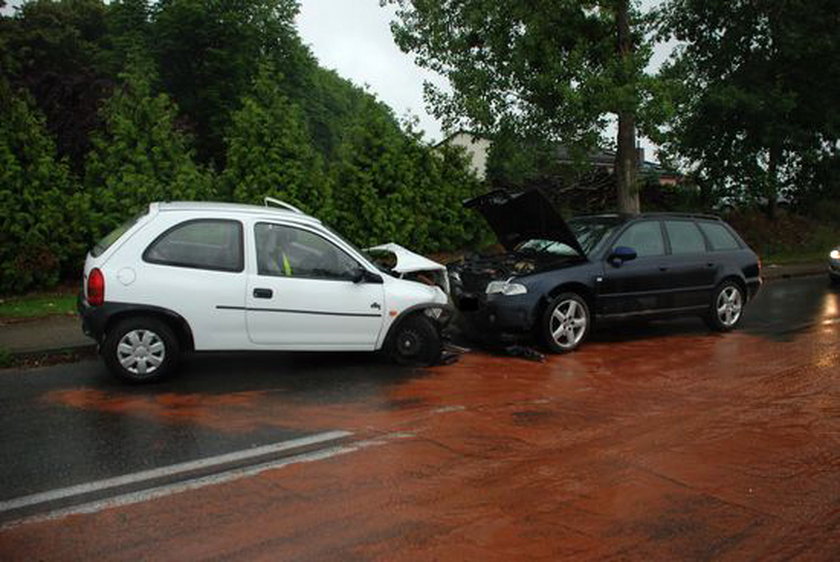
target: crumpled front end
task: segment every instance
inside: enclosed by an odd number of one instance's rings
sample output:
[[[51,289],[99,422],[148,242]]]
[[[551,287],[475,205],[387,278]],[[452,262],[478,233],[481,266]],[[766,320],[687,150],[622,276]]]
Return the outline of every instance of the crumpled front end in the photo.
[[[395,243],[388,243],[372,247],[365,250],[378,264],[391,272],[395,276],[399,278],[414,281],[441,288],[445,294],[450,295],[450,286],[446,266],[415,253]]]
[[[457,325],[469,338],[484,341],[514,341],[530,334],[539,297],[518,281],[518,277],[536,272],[539,268],[538,261],[509,253],[495,256],[474,257],[449,266],[449,276],[452,302],[458,313]]]

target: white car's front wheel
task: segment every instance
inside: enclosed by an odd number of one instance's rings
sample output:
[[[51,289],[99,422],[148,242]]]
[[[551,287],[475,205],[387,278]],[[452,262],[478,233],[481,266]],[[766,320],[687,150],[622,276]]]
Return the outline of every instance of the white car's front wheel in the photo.
[[[419,313],[415,313],[398,324],[390,340],[388,351],[393,360],[402,365],[431,365],[438,361],[442,352],[442,345],[439,332],[430,319]]]

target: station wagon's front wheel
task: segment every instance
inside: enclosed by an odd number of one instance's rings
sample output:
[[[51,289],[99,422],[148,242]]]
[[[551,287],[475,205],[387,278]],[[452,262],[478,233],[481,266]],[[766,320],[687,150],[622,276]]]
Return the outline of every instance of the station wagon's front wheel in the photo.
[[[575,349],[584,341],[590,330],[590,311],[584,299],[575,293],[562,293],[553,299],[547,307],[542,319],[542,337],[544,342],[550,350],[557,353],[571,351]]]
[[[731,331],[738,325],[741,319],[744,303],[744,296],[743,291],[739,285],[733,281],[725,281],[714,290],[712,302],[706,318],[707,322],[712,329],[719,331]]]
[[[123,320],[108,332],[102,346],[103,359],[111,372],[124,380],[135,383],[141,383],[157,381],[172,373],[178,362],[179,356],[178,340],[170,328],[158,319],[149,317],[136,317]]]

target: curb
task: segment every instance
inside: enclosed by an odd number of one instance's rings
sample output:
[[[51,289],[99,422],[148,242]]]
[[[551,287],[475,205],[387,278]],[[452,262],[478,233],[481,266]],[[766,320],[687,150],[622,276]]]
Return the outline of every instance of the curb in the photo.
[[[771,265],[762,268],[762,278],[767,282],[800,277],[823,275],[828,275],[825,264],[814,265],[802,266],[801,269],[787,268],[783,266],[778,266],[774,267]],[[773,271],[775,270],[783,270],[781,271]],[[784,271],[786,269],[789,271]]]
[[[30,368],[34,367],[45,366],[78,361],[82,359],[95,357],[97,350],[97,345],[93,343],[86,345],[67,346],[45,349],[21,351],[10,351],[9,354],[11,361],[8,365],[0,366],[0,372],[10,369]]]

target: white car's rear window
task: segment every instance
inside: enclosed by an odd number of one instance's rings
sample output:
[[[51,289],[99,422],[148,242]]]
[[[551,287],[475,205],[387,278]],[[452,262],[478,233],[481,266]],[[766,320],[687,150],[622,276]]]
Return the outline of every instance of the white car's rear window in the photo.
[[[117,227],[98,241],[94,246],[90,253],[92,257],[97,257],[101,255],[135,224],[137,221],[148,213],[148,208],[142,212],[137,214]]]

